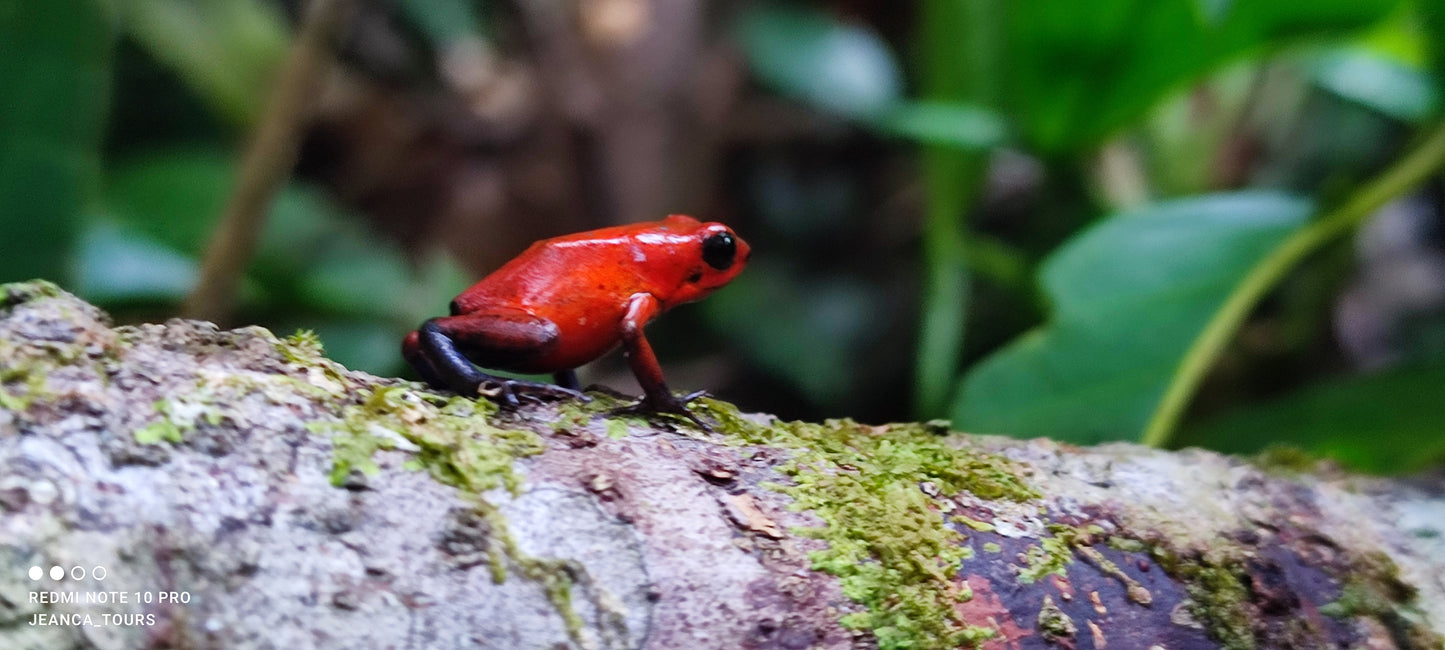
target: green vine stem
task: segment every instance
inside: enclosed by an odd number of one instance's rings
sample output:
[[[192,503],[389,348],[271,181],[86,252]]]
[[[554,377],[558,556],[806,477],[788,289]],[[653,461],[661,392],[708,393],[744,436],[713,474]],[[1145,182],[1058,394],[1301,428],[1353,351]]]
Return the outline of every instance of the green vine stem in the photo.
[[[1182,359],[1142,436],[1143,444],[1159,448],[1168,444],[1200,383],[1256,304],[1305,258],[1325,244],[1351,231],[1375,211],[1399,195],[1412,189],[1445,163],[1445,121],[1433,129],[1421,144],[1406,156],[1353,194],[1337,208],[1295,232],[1252,268],[1206,325]]]
[[[923,232],[923,280],[920,330],[915,359],[914,410],[919,418],[935,417],[945,411],[949,393],[956,380],[963,347],[970,296],[970,253],[979,251],[967,216],[987,170],[987,152],[966,150],[937,144],[925,147],[922,158],[927,207]],[[997,35],[1003,33],[1003,10],[987,0],[928,0],[922,3],[918,26],[921,49],[921,79],[924,98],[933,101],[970,103],[987,108],[995,107],[999,93],[1002,47]]]

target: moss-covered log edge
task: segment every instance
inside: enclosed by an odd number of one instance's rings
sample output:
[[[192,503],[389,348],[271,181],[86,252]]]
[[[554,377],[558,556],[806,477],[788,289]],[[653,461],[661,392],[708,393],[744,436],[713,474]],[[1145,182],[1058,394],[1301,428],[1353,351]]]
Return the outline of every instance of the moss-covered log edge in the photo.
[[[744,415],[732,403],[701,399],[696,411],[713,421],[715,432],[701,433],[674,421],[656,423],[608,415],[620,403],[611,395],[592,393],[590,403],[566,402],[550,408],[552,430],[582,427],[599,420],[610,436],[655,435],[658,428],[732,447],[764,446],[787,451],[788,459],[779,469],[785,480],[765,486],[791,498],[794,509],[814,514],[824,526],[792,529],[792,534],[822,540],[826,547],[809,555],[815,569],[837,576],[846,595],[861,606],[839,620],[845,627],[872,632],[881,648],[974,646],[996,635],[994,629],[965,622],[954,605],[973,596],[956,578],[971,555],[956,524],[983,530],[992,524],[963,517],[945,518],[940,500],[964,492],[986,500],[1034,504],[1041,496],[1017,463],[971,444],[967,437],[948,435],[947,422],[870,426],[847,420],[807,423]],[[295,393],[326,407],[333,417],[313,423],[311,429],[333,443],[332,483],[344,489],[378,470],[372,455],[383,449],[410,454],[406,467],[424,472],[468,498],[493,531],[492,566],[494,580],[505,580],[509,567],[543,587],[575,639],[583,623],[570,605],[571,583],[566,562],[525,556],[506,532],[506,523],[485,495],[494,490],[521,491],[516,461],[546,451],[545,433],[536,431],[539,411],[520,416],[490,402],[438,393],[412,381],[380,380],[359,387],[348,370],[325,357],[318,339],[307,331],[280,339],[262,328],[246,328],[251,334],[270,338],[279,354],[303,376],[234,377],[233,391],[209,389],[157,402],[155,420],[133,432],[139,443],[180,445],[199,422],[216,423],[226,396],[248,391]],[[1068,568],[1100,543],[1147,550],[1191,595],[1190,613],[1226,648],[1256,647],[1242,581],[1247,550],[1225,541],[1207,551],[1172,548],[1168,540],[1146,535],[1103,538],[1094,530],[1055,525],[1028,555],[1029,565],[1019,576],[1027,582]],[[1345,576],[1341,598],[1326,612],[1337,617],[1367,616],[1386,626],[1399,646],[1409,648],[1442,648],[1441,636],[1417,624],[1411,609],[1412,591],[1401,583],[1389,558],[1381,554],[1359,559]],[[0,339],[0,408],[20,412],[47,400],[45,378],[61,366],[90,363],[103,366],[120,362],[132,328],[119,327],[114,341],[98,351],[58,343],[27,347]],[[50,282],[0,284],[0,317],[24,302],[70,297]],[[1040,616],[1037,630],[1046,637],[1059,634],[1056,620]]]

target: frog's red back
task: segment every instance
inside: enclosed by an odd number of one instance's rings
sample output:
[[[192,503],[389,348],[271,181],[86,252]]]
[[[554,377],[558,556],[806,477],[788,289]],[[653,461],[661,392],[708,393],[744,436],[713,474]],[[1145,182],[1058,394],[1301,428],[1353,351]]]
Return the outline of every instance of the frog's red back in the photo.
[[[633,294],[650,293],[666,309],[704,297],[727,283],[742,270],[750,253],[748,245],[719,222],[704,223],[685,215],[672,215],[660,221],[617,226],[541,240],[458,296],[454,302],[455,312],[465,314],[496,308],[517,309],[556,323],[571,347],[610,349],[618,340],[617,329]],[[736,248],[724,268],[718,268],[704,259],[705,241],[723,232]]]

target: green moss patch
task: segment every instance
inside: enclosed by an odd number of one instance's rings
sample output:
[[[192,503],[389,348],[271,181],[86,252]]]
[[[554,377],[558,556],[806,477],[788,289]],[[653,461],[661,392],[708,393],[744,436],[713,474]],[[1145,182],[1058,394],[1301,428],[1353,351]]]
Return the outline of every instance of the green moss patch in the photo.
[[[1299,447],[1290,445],[1276,443],[1268,446],[1253,457],[1252,462],[1255,466],[1270,474],[1291,477],[1315,471],[1320,460]]]
[[[1025,566],[1018,576],[1019,583],[1032,584],[1049,575],[1067,576],[1067,568],[1073,561],[1073,546],[1069,539],[1055,535],[1041,538],[1038,544],[1029,547],[1025,554]]]
[[[344,407],[340,423],[319,424],[316,429],[331,432],[334,446],[332,484],[341,485],[354,469],[369,474],[379,471],[372,457],[380,449],[400,449],[414,454],[407,467],[428,471],[436,481],[458,488],[488,523],[491,532],[489,550],[492,578],[499,584],[506,579],[508,559],[526,578],[541,585],[574,641],[581,643],[582,621],[572,605],[572,574],[577,570],[570,561],[530,557],[518,548],[498,510],[480,495],[500,486],[517,495],[521,484],[512,466],[517,459],[542,453],[546,444],[535,432],[500,428],[489,421],[498,408],[490,402],[457,396],[442,396],[406,386],[380,387],[363,394],[359,403]]]
[[[1337,618],[1368,617],[1376,620],[1388,631],[1395,646],[1407,650],[1421,650],[1445,648],[1445,638],[1431,630],[1414,604],[1417,594],[1416,589],[1400,580],[1397,566],[1384,553],[1375,553],[1362,558],[1355,563],[1353,572],[1345,581],[1336,600],[1320,607],[1320,613]]]
[[[1199,557],[1185,558],[1158,547],[1151,549],[1153,557],[1167,573],[1183,584],[1189,598],[1188,613],[1206,628],[1212,637],[1228,650],[1253,650],[1257,645],[1253,629],[1249,603],[1249,593],[1246,583],[1248,577],[1243,567],[1228,562],[1215,562]]]
[[[1250,570],[1241,556],[1248,549],[1226,547],[1214,548],[1202,555],[1181,556],[1160,547],[1151,549],[1154,558],[1170,575],[1183,584],[1189,598],[1188,611],[1222,647],[1231,650],[1252,650],[1258,647],[1302,647],[1322,644],[1317,631],[1288,624],[1276,630],[1261,624],[1262,616],[1251,601]],[[1336,600],[1318,607],[1321,614],[1342,619],[1361,617],[1373,618],[1387,630],[1395,647],[1411,650],[1445,648],[1445,640],[1423,623],[1413,603],[1415,596],[1414,589],[1399,580],[1396,567],[1384,554],[1375,553],[1320,568],[1333,579],[1342,581],[1341,593]]]
[[[960,617],[956,605],[973,595],[959,579],[962,562],[972,554],[961,535],[942,515],[943,497],[968,492],[985,499],[1028,500],[1040,496],[1019,477],[1020,468],[1003,457],[953,445],[959,441],[938,435],[927,425],[866,426],[849,420],[833,420],[820,424],[796,422],[761,425],[742,416],[731,404],[703,399],[703,410],[719,424],[728,443],[761,444],[793,450],[792,457],[778,468],[793,483],[767,486],[793,498],[793,509],[811,511],[826,523],[823,527],[794,529],[793,533],[826,541],[828,547],[809,554],[815,568],[839,577],[844,593],[866,609],[846,616],[840,621],[849,628],[872,630],[881,648],[923,648],[972,646],[992,636],[991,628],[971,626]]]
[[[8,340],[0,339],[0,408],[13,411],[22,411],[28,409],[34,398],[46,391],[46,377],[51,369],[67,360],[52,347],[22,346]],[[39,298],[58,297],[62,292],[56,285],[45,281],[0,284],[0,316],[6,315],[16,306]]]
[[[202,422],[214,426],[220,424],[225,417],[218,404],[237,398],[201,381],[194,391],[170,398],[158,400],[154,406],[162,418],[135,431],[133,435],[138,442],[145,444],[157,444],[163,441],[179,444],[183,441],[184,435],[196,429]]]
[[[491,424],[489,417],[497,408],[489,402],[457,396],[446,397],[412,389],[407,386],[379,387],[363,394],[359,403],[344,407],[340,423],[321,423],[314,428],[331,431],[335,448],[332,481],[339,485],[354,468],[372,474],[378,470],[371,456],[379,449],[405,449],[415,454],[415,460],[437,480],[476,495],[501,485],[515,493],[520,485],[512,467],[515,459],[540,453],[546,448],[540,436],[530,431],[502,429]]]
[[[427,472],[438,482],[457,488],[488,524],[490,532],[489,554],[492,578],[498,584],[506,579],[508,559],[527,578],[541,585],[574,640],[580,642],[583,623],[571,604],[572,566],[566,561],[529,557],[517,547],[500,512],[481,495],[500,486],[517,495],[521,484],[513,466],[518,459],[544,452],[544,440],[535,432],[498,427],[491,422],[498,406],[486,400],[432,393],[411,383],[391,386],[361,388],[356,401],[343,407],[338,422],[314,423],[311,429],[331,436],[333,444],[333,465],[330,478],[333,485],[341,486],[354,471],[372,475],[379,470],[373,457],[378,450],[402,450],[413,456],[404,463],[404,468]],[[296,365],[322,392],[337,397],[336,390],[346,390],[345,370],[323,357],[320,340],[310,331],[301,331],[277,343],[278,352],[290,363]]]
[[[36,396],[44,394],[46,390],[46,379],[51,364],[33,354],[22,352],[19,347],[8,341],[0,340],[0,408],[13,411],[22,411],[27,410]]]
[[[1045,595],[1037,620],[1037,627],[1041,636],[1046,642],[1064,647],[1072,647],[1072,641],[1077,632],[1077,627],[1073,621],[1053,600],[1051,596]]]
[[[23,303],[41,298],[55,298],[64,295],[64,291],[54,283],[44,280],[34,280],[30,281],[0,284],[0,315],[4,314],[12,307]]]
[[[573,576],[586,571],[572,560],[541,558],[533,557],[523,552],[508,531],[505,520],[497,509],[484,501],[478,501],[478,510],[490,525],[492,532],[489,550],[493,583],[500,584],[505,581],[507,573],[504,558],[510,561],[524,577],[542,587],[550,603],[561,617],[570,637],[580,645],[584,623],[572,604]]]
[[[86,347],[99,342],[104,346],[103,354],[114,353],[110,343],[85,337],[81,340],[69,342],[33,340],[22,343],[0,338],[0,408],[13,411],[25,411],[37,400],[44,400],[52,395],[46,378],[59,368],[82,364],[94,364]],[[0,316],[6,316],[15,306],[31,301],[65,296],[62,290],[49,282],[38,281],[0,285]],[[56,313],[70,315],[69,306],[63,306]]]
[[[179,426],[167,419],[162,419],[136,430],[133,435],[137,442],[144,444],[157,444],[163,441],[179,444],[183,441],[183,432]]]

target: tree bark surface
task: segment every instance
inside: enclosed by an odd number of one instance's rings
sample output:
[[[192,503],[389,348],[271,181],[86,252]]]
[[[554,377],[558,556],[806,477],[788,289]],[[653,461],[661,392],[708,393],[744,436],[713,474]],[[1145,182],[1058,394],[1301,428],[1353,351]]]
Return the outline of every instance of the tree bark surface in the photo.
[[[1440,648],[1445,626],[1445,476],[1372,479],[1282,455],[1252,462],[1197,450],[1166,452],[1121,443],[1090,448],[948,432],[944,424],[781,423],[710,401],[700,411],[718,431],[703,433],[678,420],[609,417],[610,397],[595,392],[591,403],[530,403],[512,411],[431,391],[418,384],[353,372],[323,358],[305,337],[280,339],[260,327],[225,331],[195,320],[113,328],[99,310],[45,282],[0,286],[0,648],[839,648],[972,646],[987,648]]]

